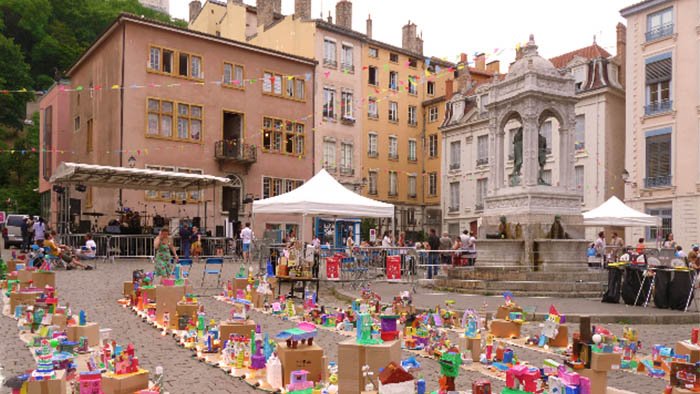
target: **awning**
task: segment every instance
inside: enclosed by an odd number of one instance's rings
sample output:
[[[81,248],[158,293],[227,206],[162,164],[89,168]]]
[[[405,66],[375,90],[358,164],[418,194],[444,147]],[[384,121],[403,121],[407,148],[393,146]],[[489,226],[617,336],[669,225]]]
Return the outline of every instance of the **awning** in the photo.
[[[215,176],[173,172],[153,170],[106,166],[66,162],[62,162],[56,169],[49,181],[54,184],[78,184],[89,186],[124,189],[146,190],[193,191],[219,185],[225,185],[229,183],[229,179]]]
[[[598,207],[583,214],[584,222],[584,226],[609,226],[632,227],[656,227],[661,226],[661,218],[653,216],[637,211],[626,205],[616,197],[614,196]]]

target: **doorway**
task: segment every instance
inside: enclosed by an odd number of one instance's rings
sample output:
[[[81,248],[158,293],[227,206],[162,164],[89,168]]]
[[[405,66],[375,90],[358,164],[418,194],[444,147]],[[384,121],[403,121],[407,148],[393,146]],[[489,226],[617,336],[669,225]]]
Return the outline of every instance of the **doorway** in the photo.
[[[240,157],[243,151],[242,147],[243,129],[243,114],[235,112],[225,111],[223,113],[223,124],[224,154],[227,157]]]

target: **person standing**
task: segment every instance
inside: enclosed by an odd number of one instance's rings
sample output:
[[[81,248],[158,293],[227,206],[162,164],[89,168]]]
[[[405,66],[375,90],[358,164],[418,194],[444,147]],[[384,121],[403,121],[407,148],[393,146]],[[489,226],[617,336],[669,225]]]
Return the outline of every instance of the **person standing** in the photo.
[[[29,220],[28,217],[24,217],[21,224],[20,229],[21,227],[21,235],[22,239],[21,252],[26,252],[29,248],[29,223],[28,225]]]
[[[240,236],[242,241],[243,259],[244,264],[246,263],[250,263],[250,258],[251,244],[254,234],[250,227],[250,223],[246,221],[245,226],[241,231]]]
[[[451,255],[450,252],[446,252],[444,251],[449,251],[452,247],[452,241],[448,233],[445,231],[440,239],[439,249],[444,252],[441,251],[441,260],[442,264],[450,264]]]
[[[195,257],[195,263],[199,263],[199,256],[203,253],[203,249],[201,241],[201,237],[202,235],[197,226],[193,226],[191,235],[190,240],[191,244],[190,249],[191,254]]]
[[[433,275],[437,275],[439,268],[439,262],[438,258],[439,252],[437,252],[440,248],[440,238],[436,234],[436,229],[430,229],[430,234],[428,239],[428,243],[430,250],[428,257],[428,278],[432,280]]]
[[[35,242],[36,242],[38,246],[43,247],[43,245],[45,237],[45,232],[46,228],[45,226],[44,219],[40,217],[38,221],[33,224],[34,236]]]
[[[605,255],[606,243],[604,231],[600,231],[602,232],[599,232],[598,237],[595,242],[594,245],[595,252],[597,257],[599,257],[601,262],[601,266],[602,268],[605,264]]]
[[[155,256],[154,257],[154,269],[155,275],[161,277],[161,283],[163,278],[166,278],[170,276],[172,272],[172,266],[171,259],[174,258],[175,262],[179,261],[177,254],[169,234],[169,230],[167,226],[163,226],[154,241]]]
[[[468,233],[467,248],[467,256],[470,267],[475,265],[476,257],[476,240],[472,231]]]
[[[611,246],[615,248],[612,252],[612,256],[615,261],[617,261],[620,256],[622,255],[622,251],[624,247],[624,241],[621,237],[620,238],[616,232],[613,232],[611,238]]]
[[[188,223],[184,221],[182,227],[179,232],[180,238],[180,250],[184,258],[189,259],[190,257],[190,250],[191,246],[192,232],[189,228]]]
[[[386,248],[388,247],[392,247],[393,245],[392,238],[391,240],[391,235],[389,231],[386,231],[382,240],[382,247]]]
[[[675,248],[676,244],[675,239],[674,241],[674,236],[672,232],[671,232],[666,235],[666,236],[662,246],[664,247],[662,248]]]

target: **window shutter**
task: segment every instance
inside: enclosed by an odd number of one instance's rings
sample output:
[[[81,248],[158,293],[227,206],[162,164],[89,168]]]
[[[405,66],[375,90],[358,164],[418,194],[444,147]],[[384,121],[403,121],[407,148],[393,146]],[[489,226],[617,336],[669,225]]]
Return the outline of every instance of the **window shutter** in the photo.
[[[671,134],[664,134],[662,135],[647,137],[647,146],[646,150],[647,160],[647,178],[652,178],[670,175],[671,153]]]
[[[657,61],[646,64],[646,84],[649,84],[663,82],[671,80],[672,70],[672,58],[666,58]]]

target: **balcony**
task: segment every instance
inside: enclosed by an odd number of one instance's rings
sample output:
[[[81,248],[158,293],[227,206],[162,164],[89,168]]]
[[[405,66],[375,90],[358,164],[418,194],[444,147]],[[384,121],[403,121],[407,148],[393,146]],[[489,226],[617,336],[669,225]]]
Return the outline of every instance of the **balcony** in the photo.
[[[377,190],[376,185],[374,188],[370,187],[368,191],[368,194],[373,195],[378,195]]]
[[[674,23],[668,23],[652,29],[651,29],[645,33],[647,43],[648,42],[654,41],[664,37],[672,35],[674,30]]]
[[[388,194],[389,197],[396,197],[398,196],[398,192],[396,191],[389,191]]]
[[[393,153],[389,153],[388,158],[391,160],[398,160],[398,155],[397,153],[391,154]]]
[[[479,202],[481,203],[476,203],[475,206],[475,211],[483,211],[484,207],[484,206],[483,202]]]
[[[343,116],[342,118],[341,116],[340,122],[345,125],[350,125],[350,126],[355,124],[356,120],[350,117]]]
[[[378,153],[379,152],[370,150],[369,152],[368,150],[368,157],[372,157],[374,158],[378,157]]]
[[[585,150],[585,142],[576,142],[575,145],[575,150],[577,151],[581,151]]]
[[[355,69],[353,64],[349,64],[343,63],[341,65],[341,69],[344,71],[346,71],[354,73],[354,71]]]
[[[409,126],[417,126],[417,122],[414,120],[409,120],[408,123]]]
[[[409,193],[408,196],[410,198],[416,198],[417,196],[417,194],[415,193]]]
[[[481,166],[488,165],[488,158],[480,158],[476,160],[476,164],[477,166]]]
[[[323,165],[323,168],[326,169],[327,172],[331,173],[335,173],[336,171],[336,166],[331,164],[326,163],[326,164]]]
[[[667,176],[648,177],[644,179],[645,188],[650,188],[669,187],[671,186],[672,176],[670,175],[665,175]]]
[[[448,212],[452,213],[460,211],[459,210],[459,206],[454,206],[450,205],[448,208]]]
[[[222,141],[224,140],[215,142],[215,156],[216,160],[229,161],[242,164],[252,164],[256,162],[257,158],[257,150],[255,145],[245,144],[234,144],[228,141]]]
[[[449,169],[452,170],[456,170],[460,169],[460,163],[450,163]]]
[[[378,113],[374,112],[376,113],[368,112],[368,118],[372,119],[376,119],[380,118],[378,117]]]
[[[335,68],[336,66],[337,68],[337,61],[333,59],[325,59],[324,57],[323,62],[323,64],[327,66]]]
[[[645,115],[648,116],[672,111],[672,107],[673,101],[671,100],[665,100],[661,101],[653,102],[645,106]]]
[[[354,169],[350,167],[345,167],[341,166],[340,169],[340,173],[341,175],[352,176],[354,175]]]

